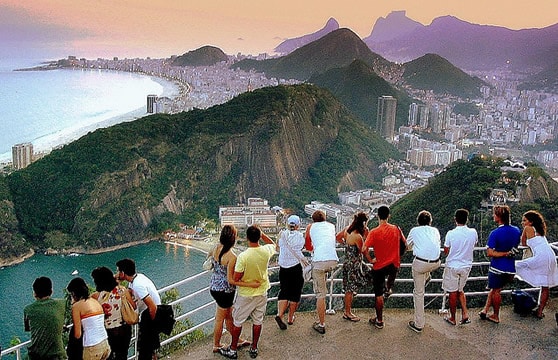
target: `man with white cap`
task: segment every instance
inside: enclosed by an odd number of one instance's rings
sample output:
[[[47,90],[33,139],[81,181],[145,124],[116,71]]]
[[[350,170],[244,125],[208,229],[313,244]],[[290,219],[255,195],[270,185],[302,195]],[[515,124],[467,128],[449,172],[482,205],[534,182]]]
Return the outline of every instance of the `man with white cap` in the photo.
[[[294,323],[295,312],[301,299],[302,290],[304,283],[302,267],[307,261],[302,253],[305,242],[303,234],[299,231],[300,223],[300,218],[296,215],[290,215],[287,220],[288,229],[281,231],[279,239],[277,242],[277,251],[279,251],[278,263],[280,267],[279,273],[280,289],[278,296],[278,312],[275,318],[278,325],[281,330],[286,330],[288,325],[283,322],[283,314],[288,310],[288,324],[291,325]]]

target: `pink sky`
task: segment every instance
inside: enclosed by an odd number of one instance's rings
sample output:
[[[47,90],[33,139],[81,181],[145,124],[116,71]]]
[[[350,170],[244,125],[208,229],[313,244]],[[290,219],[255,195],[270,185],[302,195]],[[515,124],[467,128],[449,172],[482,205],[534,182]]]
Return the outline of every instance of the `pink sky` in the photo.
[[[28,36],[33,36],[32,29],[41,37],[47,31],[52,37],[42,45],[50,44],[61,52],[61,56],[73,54],[79,57],[167,57],[174,54],[181,54],[205,45],[217,46],[229,54],[256,54],[270,51],[286,38],[298,37],[319,30],[330,17],[336,18],[341,27],[348,27],[362,37],[369,36],[378,17],[386,17],[391,11],[406,10],[408,17],[427,25],[437,16],[452,15],[472,23],[502,26],[514,29],[545,27],[557,23],[558,0],[515,1],[503,0],[350,0],[341,1],[321,0],[152,0],[42,0],[38,1],[0,0],[0,12],[10,10],[9,20],[14,22],[10,28],[5,23],[1,29],[26,28]]]

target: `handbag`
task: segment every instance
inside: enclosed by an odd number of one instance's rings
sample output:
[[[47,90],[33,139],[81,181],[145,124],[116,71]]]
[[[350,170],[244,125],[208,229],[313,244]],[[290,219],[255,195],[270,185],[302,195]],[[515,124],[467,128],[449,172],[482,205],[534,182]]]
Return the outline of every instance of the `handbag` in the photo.
[[[207,271],[213,270],[214,264],[213,266],[213,261],[212,256],[208,256],[210,257],[207,257],[202,266],[203,269]]]
[[[139,315],[132,306],[129,302],[126,296],[121,292],[121,311],[122,319],[129,325],[133,325],[138,323],[139,321]],[[120,289],[126,291],[125,287]]]

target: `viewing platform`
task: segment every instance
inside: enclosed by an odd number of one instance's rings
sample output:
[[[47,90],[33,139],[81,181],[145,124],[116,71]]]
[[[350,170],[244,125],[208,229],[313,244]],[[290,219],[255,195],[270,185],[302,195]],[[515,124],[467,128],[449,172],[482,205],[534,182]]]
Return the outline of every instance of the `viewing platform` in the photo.
[[[426,325],[422,333],[416,333],[408,328],[408,321],[413,319],[413,309],[397,309],[389,308],[389,298],[384,311],[385,328],[377,330],[367,322],[372,313],[370,309],[355,309],[354,313],[361,318],[361,322],[352,322],[342,318],[342,310],[333,315],[326,315],[326,332],[323,336],[311,328],[316,318],[315,312],[297,313],[294,324],[284,331],[279,329],[273,316],[267,316],[264,322],[260,341],[258,359],[272,360],[301,359],[407,359],[419,360],[446,359],[452,360],[473,359],[506,359],[510,360],[531,359],[558,359],[558,329],[553,313],[558,310],[556,300],[551,300],[545,311],[546,317],[540,321],[533,316],[523,317],[513,312],[513,307],[507,305],[501,309],[500,324],[480,320],[477,314],[480,308],[470,308],[471,324],[452,326],[443,320],[443,315],[434,309],[426,309]],[[183,351],[172,354],[170,358],[178,360],[201,359],[227,359],[221,355],[212,353],[212,335],[190,345]],[[251,322],[247,321],[242,330],[242,338],[251,339]],[[238,359],[250,359],[247,348],[238,349]],[[230,336],[225,332],[221,342],[226,345],[230,344]],[[461,313],[458,309],[458,320]]]

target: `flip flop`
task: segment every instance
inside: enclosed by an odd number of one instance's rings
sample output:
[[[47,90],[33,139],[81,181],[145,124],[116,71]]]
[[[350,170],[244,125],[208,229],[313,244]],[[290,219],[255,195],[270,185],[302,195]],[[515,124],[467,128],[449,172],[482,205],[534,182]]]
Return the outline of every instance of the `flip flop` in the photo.
[[[478,313],[479,316],[481,320],[486,320],[488,319],[487,314],[481,311],[481,312]]]
[[[459,324],[461,325],[470,324],[471,322],[472,321],[468,318],[464,318],[466,319],[462,319]]]
[[[499,320],[497,320],[491,317],[487,317],[487,320],[496,324],[499,324]]]
[[[448,317],[444,317],[444,321],[448,323],[453,326],[457,325],[456,324],[455,321],[453,321]]]
[[[351,316],[344,314],[343,317],[343,319],[348,320],[354,322],[359,322],[360,320],[360,318],[356,316]]]
[[[243,340],[238,342],[237,347],[238,348],[246,347],[251,345],[251,342],[248,340]]]
[[[288,321],[288,325],[293,325],[295,320],[295,316],[293,315],[292,321]]]

